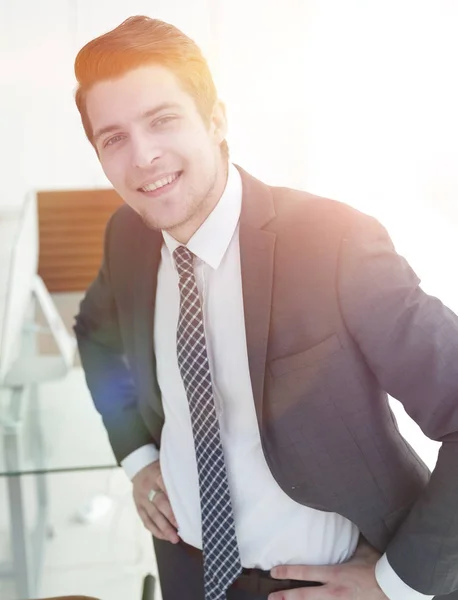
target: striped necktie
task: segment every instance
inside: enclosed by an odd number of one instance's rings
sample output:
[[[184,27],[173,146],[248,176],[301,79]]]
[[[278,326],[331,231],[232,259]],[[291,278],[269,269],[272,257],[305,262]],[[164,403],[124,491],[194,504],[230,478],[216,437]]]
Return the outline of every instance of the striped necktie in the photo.
[[[225,600],[227,589],[242,571],[224,457],[214,399],[206,345],[202,312],[193,266],[194,256],[185,246],[179,246],[173,253],[179,276],[180,300],[180,312],[177,331],[177,352],[179,368],[186,392],[189,404],[196,456],[200,491],[204,569],[205,600]]]

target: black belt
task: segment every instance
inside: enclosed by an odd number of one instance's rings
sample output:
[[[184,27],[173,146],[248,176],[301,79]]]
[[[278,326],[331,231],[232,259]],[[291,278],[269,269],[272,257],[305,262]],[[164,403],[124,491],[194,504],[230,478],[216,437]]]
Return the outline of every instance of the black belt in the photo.
[[[285,590],[304,587],[321,586],[323,583],[308,581],[302,581],[287,579],[280,580],[272,578],[269,571],[254,568],[252,569],[243,568],[242,573],[234,582],[230,588],[237,588],[254,594],[263,595],[267,595],[275,591]],[[197,548],[186,543],[181,540],[179,543],[189,554],[202,560],[202,551]]]

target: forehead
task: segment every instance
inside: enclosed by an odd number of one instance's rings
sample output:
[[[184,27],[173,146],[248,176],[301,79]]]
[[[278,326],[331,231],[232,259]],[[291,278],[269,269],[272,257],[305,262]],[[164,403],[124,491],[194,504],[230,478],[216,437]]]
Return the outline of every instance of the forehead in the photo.
[[[86,109],[93,130],[101,128],[113,122],[128,122],[137,118],[141,114],[162,104],[171,103],[181,106],[185,110],[193,110],[195,106],[192,97],[182,88],[178,79],[172,71],[159,65],[149,65],[133,70],[118,78],[97,83],[89,91],[86,96]]]

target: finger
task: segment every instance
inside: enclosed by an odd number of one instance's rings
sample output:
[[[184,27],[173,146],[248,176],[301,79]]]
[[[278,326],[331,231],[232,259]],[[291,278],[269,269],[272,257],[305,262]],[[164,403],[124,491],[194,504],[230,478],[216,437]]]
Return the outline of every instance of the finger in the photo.
[[[139,511],[140,518],[141,518],[146,529],[152,533],[156,538],[174,543],[178,543],[179,539],[177,535],[171,535],[169,534],[161,528],[161,522],[157,525],[151,518],[145,510],[141,509]]]
[[[179,528],[171,506],[170,502],[164,494],[160,493],[155,496],[152,504],[157,507],[158,510],[166,517],[169,522],[175,526],[175,528]]]
[[[299,565],[281,565],[271,569],[270,573],[273,578],[278,579],[289,579],[307,581],[314,581],[324,583],[331,581],[336,575],[337,566],[321,566]]]
[[[148,514],[143,508],[138,508],[138,513],[142,522],[146,529],[152,533],[156,537],[160,539],[165,539],[159,529],[155,525]]]
[[[171,507],[170,503],[165,503],[162,507],[161,505],[160,511],[175,528],[176,529],[178,529],[178,525],[175,517]]]
[[[172,542],[173,543],[177,543],[179,540],[176,529],[168,520],[162,513],[153,506],[148,509],[147,513],[150,519],[156,528],[160,531],[164,538]]]

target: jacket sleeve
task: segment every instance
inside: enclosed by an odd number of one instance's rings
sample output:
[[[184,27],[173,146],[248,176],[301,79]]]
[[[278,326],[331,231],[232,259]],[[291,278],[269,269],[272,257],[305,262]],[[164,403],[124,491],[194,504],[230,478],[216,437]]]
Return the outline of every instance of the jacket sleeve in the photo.
[[[106,228],[103,261],[97,277],[88,290],[80,305],[80,310],[75,319],[74,329],[87,384],[96,408],[102,417],[115,456],[119,464],[126,457],[140,447],[154,442],[138,410],[137,394],[131,371],[125,354],[119,325],[115,300],[110,279],[109,256],[111,224],[115,215],[110,220]]]
[[[402,403],[406,411],[428,437],[442,443],[437,463],[429,482],[396,533],[386,551],[389,563],[400,578],[413,589],[425,594],[442,595],[458,590],[458,317],[436,298],[426,294],[419,286],[420,281],[405,259],[397,254],[385,229],[373,218],[361,214],[344,234],[341,243],[338,277],[338,292],[342,315],[349,331],[361,350],[383,389]]]

